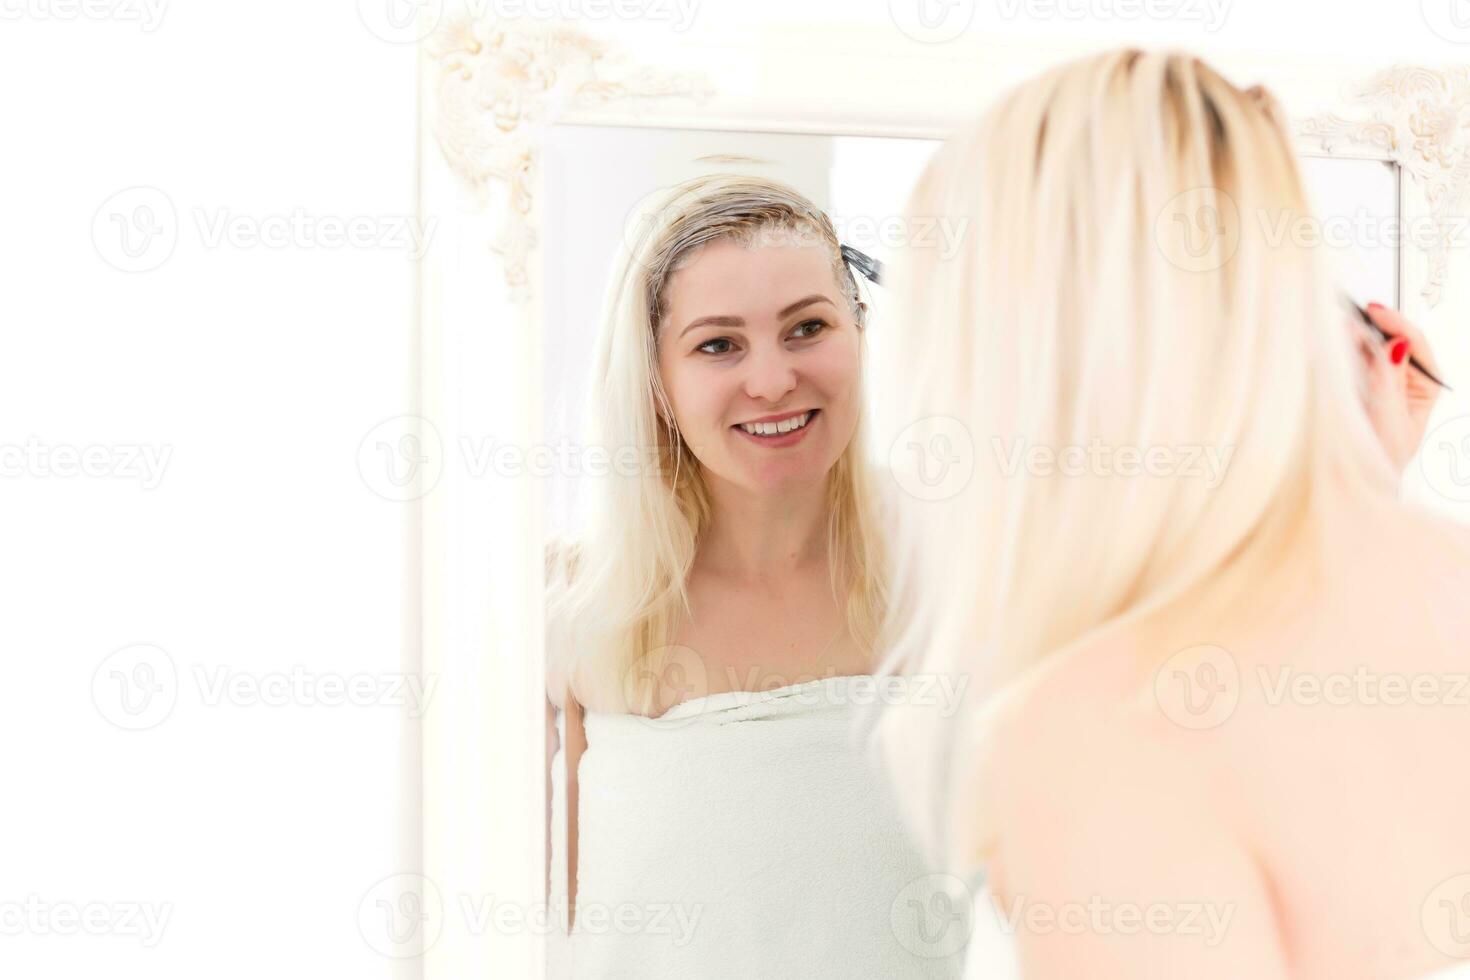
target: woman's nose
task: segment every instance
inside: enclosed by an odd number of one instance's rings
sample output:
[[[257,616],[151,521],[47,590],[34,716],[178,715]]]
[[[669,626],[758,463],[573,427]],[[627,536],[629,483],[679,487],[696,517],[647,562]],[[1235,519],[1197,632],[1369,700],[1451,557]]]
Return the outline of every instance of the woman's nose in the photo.
[[[747,371],[744,381],[745,393],[753,399],[778,402],[795,387],[797,376],[793,358],[789,352],[779,349],[755,351],[746,361]]]

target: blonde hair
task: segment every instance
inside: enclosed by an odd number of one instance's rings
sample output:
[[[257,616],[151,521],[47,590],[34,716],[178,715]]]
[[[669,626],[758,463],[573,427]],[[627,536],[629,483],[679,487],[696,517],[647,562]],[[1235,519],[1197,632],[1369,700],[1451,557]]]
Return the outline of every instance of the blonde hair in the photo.
[[[679,432],[658,371],[658,328],[667,311],[666,287],[670,277],[712,241],[733,240],[751,249],[771,240],[817,243],[830,252],[834,280],[847,300],[860,330],[867,312],[830,220],[804,196],[784,184],[757,177],[717,174],[691,179],[651,198],[634,218],[610,276],[588,397],[588,445],[649,450],[658,465],[635,476],[615,476],[589,487],[585,525],[574,545],[554,544],[548,555],[548,630],[551,688],[556,695],[564,688],[591,710],[646,713],[654,712],[657,683],[682,611],[689,610],[686,582],[702,535],[711,520],[711,500],[699,461],[689,452]],[[873,650],[883,613],[885,564],[875,521],[871,477],[864,455],[865,425],[860,416],[856,432],[828,475],[828,550],[834,594],[844,604],[848,626],[860,643]]]
[[[1312,554],[1328,482],[1372,494],[1392,492],[1388,463],[1361,409],[1350,335],[1317,252],[1268,230],[1311,212],[1281,109],[1261,88],[1243,92],[1198,59],[1179,53],[1121,49],[1067,63],[1013,89],[934,157],[911,196],[908,213],[962,216],[969,232],[953,258],[915,249],[893,268],[895,332],[915,338],[888,368],[904,379],[892,426],[943,416],[964,427],[974,444],[974,477],[948,499],[908,501],[895,547],[888,669],[967,677],[980,700],[950,720],[914,709],[885,714],[878,739],[924,841],[957,867],[975,862],[974,768],[989,714],[1045,663],[1182,599],[1245,584],[1289,554]],[[1018,449],[1094,446],[1230,452],[1219,485],[1183,474],[1121,477],[1101,466],[1071,474],[1005,464]]]

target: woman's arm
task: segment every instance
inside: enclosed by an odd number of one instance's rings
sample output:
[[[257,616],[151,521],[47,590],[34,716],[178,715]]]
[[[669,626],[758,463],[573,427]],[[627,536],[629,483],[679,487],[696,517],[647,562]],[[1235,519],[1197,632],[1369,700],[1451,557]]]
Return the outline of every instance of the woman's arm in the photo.
[[[580,759],[586,743],[582,707],[568,691],[564,694],[566,738],[566,745],[561,745],[557,729],[557,714],[561,711],[548,695],[546,709],[547,726],[546,743],[546,804],[545,811],[546,845],[545,859],[546,875],[546,895],[551,896],[552,853],[554,840],[553,813],[553,763],[558,748],[564,751],[566,818],[566,864],[567,870],[566,893],[568,904],[568,930],[574,920],[577,875],[578,835],[578,771]]]
[[[585,743],[582,706],[577,701],[567,674],[570,652],[574,647],[562,606],[575,576],[577,548],[563,539],[552,539],[547,544],[545,552],[547,671],[547,735],[546,868],[547,896],[551,895],[553,829],[552,822],[552,764],[558,747],[562,750],[564,762],[566,829],[565,841],[567,877],[568,925],[570,930],[575,907],[578,843],[578,767]],[[557,729],[557,712],[563,713],[565,744],[560,744]]]
[[[568,923],[569,931],[574,920],[575,912],[578,860],[578,774],[579,762],[586,745],[586,740],[582,706],[567,692],[565,766],[566,798],[566,824]]]

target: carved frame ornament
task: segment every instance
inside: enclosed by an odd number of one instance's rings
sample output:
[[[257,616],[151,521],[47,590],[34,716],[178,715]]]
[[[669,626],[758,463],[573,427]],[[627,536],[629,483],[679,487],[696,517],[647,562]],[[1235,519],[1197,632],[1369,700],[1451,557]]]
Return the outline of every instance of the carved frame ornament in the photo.
[[[534,191],[539,174],[541,131],[569,108],[586,108],[616,101],[691,100],[698,105],[713,95],[713,88],[703,76],[690,73],[664,73],[636,64],[609,43],[566,25],[464,18],[444,24],[427,40],[426,51],[437,67],[433,133],[449,167],[476,193],[482,206],[497,183],[508,191],[507,218],[491,248],[503,261],[505,279],[514,299],[529,298],[527,259],[539,239],[533,219]]]
[[[1463,215],[1470,190],[1470,66],[1441,71],[1409,66],[1394,66],[1345,92],[1348,101],[1365,107],[1369,117],[1353,120],[1331,112],[1299,120],[1294,126],[1297,136],[1331,154],[1362,150],[1399,165],[1425,193],[1435,234],[1428,242],[1413,235],[1405,240],[1406,246],[1424,251],[1428,266],[1426,280],[1421,286],[1421,295],[1430,308],[1440,303],[1447,276],[1449,248],[1464,229]]]
[[[584,109],[619,101],[648,104],[671,99],[702,105],[714,95],[714,87],[702,73],[662,72],[633,62],[612,43],[566,24],[463,17],[441,24],[424,47],[433,67],[433,135],[447,164],[485,206],[498,188],[507,194],[506,218],[489,248],[501,259],[507,286],[517,301],[529,299],[528,257],[539,241],[533,213],[543,129],[568,109]],[[1470,186],[1470,66],[1439,70],[1397,65],[1347,89],[1343,102],[1364,109],[1362,119],[1327,112],[1294,121],[1299,143],[1330,155],[1368,156],[1396,163],[1423,191],[1430,210],[1432,235],[1406,237],[1405,246],[1424,252],[1428,271],[1419,291],[1429,307],[1439,304],[1446,283],[1449,251],[1462,228]]]

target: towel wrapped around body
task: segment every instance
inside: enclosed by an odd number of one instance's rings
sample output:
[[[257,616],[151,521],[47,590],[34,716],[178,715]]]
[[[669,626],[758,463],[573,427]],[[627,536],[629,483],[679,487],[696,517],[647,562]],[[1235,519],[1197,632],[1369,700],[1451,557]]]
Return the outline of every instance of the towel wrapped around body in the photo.
[[[587,743],[579,769],[579,859],[576,925],[564,949],[575,980],[793,977],[816,978],[959,978],[971,923],[959,920],[943,888],[956,880],[925,866],[903,823],[884,774],[865,749],[855,722],[862,703],[872,703],[873,677],[827,677],[766,692],[727,691],[685,701],[658,718],[592,712],[585,716]],[[552,881],[566,881],[561,860]]]

